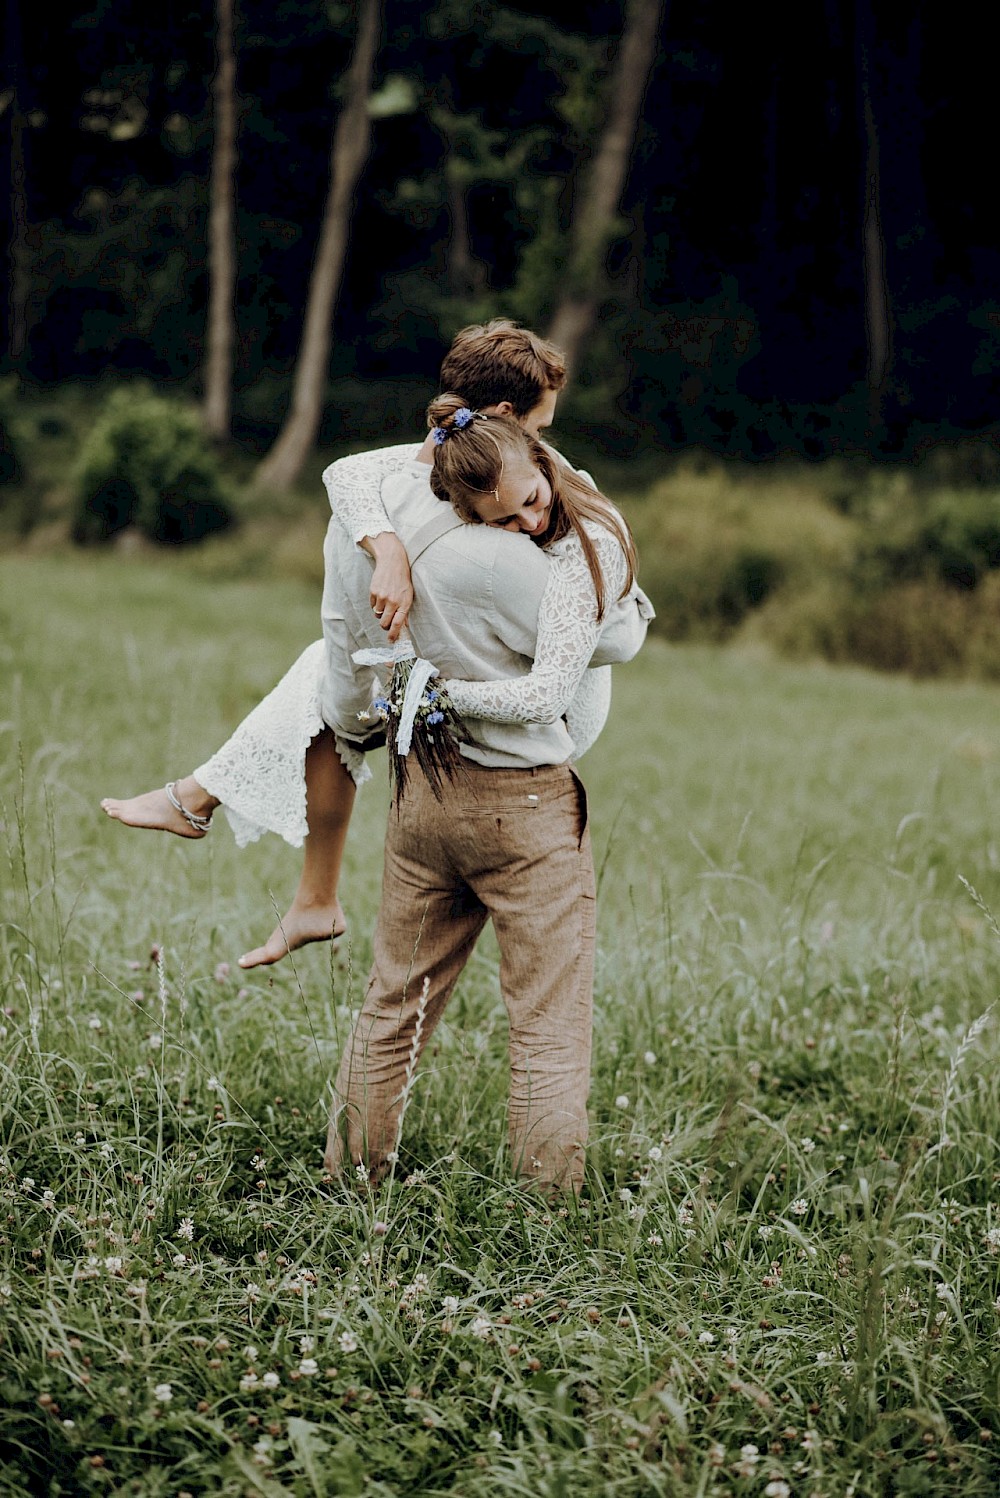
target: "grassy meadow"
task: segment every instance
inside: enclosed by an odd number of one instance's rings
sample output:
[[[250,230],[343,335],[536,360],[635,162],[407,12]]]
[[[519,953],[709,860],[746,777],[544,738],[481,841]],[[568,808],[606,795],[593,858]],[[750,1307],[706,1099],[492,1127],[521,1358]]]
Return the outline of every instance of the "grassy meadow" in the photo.
[[[382,763],[358,802],[343,890],[352,930],[336,948],[311,947],[273,969],[241,974],[234,958],[266,933],[293,887],[298,855],[281,844],[237,852],[223,819],[201,843],[122,829],[99,813],[100,796],[142,791],[195,767],[316,634],[317,591],[296,578],[225,580],[180,558],[81,554],[0,558],[0,800],[5,849],[0,892],[0,1494],[244,1495],[647,1495],[824,1498],[996,1493],[1000,1469],[1000,1009],[1000,832],[1000,689],[778,662],[757,644],[728,650],[654,642],[616,678],[614,719],[581,768],[589,789],[600,898],[589,1176],[583,1200],[547,1205],[511,1182],[505,1157],[506,1038],[492,941],[480,943],[412,1087],[398,1168],[378,1191],[324,1181],[321,1160],[329,1080],[363,988],[376,909],[387,792]]]

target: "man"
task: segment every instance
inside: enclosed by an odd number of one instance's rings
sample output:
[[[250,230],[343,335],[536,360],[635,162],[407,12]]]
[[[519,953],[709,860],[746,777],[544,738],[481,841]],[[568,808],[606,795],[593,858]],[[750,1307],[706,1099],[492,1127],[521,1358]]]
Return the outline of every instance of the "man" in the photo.
[[[510,1143],[515,1171],[545,1188],[579,1189],[582,1180],[589,1086],[595,897],[584,788],[567,761],[572,745],[562,721],[547,725],[477,724],[465,772],[446,788],[441,803],[415,768],[397,813],[389,814],[382,896],[367,994],[338,1074],[325,1156],[331,1171],[360,1164],[377,1177],[397,1148],[406,1084],[487,919],[492,919],[501,953],[501,988],[510,1021]],[[495,527],[458,524],[429,490],[428,451],[411,449],[381,493],[396,535],[366,535],[359,543],[377,558],[398,547],[409,554],[416,589],[408,624],[416,649],[451,677],[501,676],[523,675],[534,653],[537,612],[549,571],[546,557],[528,538]],[[341,541],[327,549],[324,625],[331,676],[327,719],[341,736],[350,736],[352,713],[368,703],[369,672],[344,669],[355,648],[384,642],[376,616],[381,608],[400,607],[400,597],[373,580],[369,565]],[[497,400],[505,386],[478,380],[483,329],[468,330],[472,368],[442,371],[443,386],[456,386],[477,409],[510,409],[525,424],[551,419],[556,387],[537,387],[538,338],[504,325],[534,345],[527,351],[535,370],[511,400]],[[630,658],[645,632],[637,617],[635,627],[603,638],[597,664]],[[336,507],[333,468],[324,475]]]

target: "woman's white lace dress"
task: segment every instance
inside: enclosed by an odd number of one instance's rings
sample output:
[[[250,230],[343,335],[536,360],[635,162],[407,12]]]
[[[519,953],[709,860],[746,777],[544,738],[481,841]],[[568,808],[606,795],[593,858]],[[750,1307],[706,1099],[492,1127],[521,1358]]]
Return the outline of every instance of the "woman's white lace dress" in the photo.
[[[458,711],[471,717],[510,722],[551,722],[564,714],[577,760],[597,739],[610,712],[611,666],[588,667],[604,623],[597,623],[595,587],[580,542],[571,534],[545,549],[551,568],[539,612],[536,659],[531,672],[521,678],[484,682],[448,681],[448,689]],[[304,759],[309,744],[324,725],[319,703],[324,663],[324,641],[311,644],[273,690],[253,710],[212,758],[193,772],[199,783],[222,803],[240,847],[259,838],[266,831],[274,832],[299,847],[308,831]],[[346,546],[393,529],[380,499],[381,481],[410,463],[418,449],[410,443],[340,459],[323,473],[333,514]],[[606,618],[619,608],[649,607],[636,588],[619,601],[628,570],[620,545],[605,528],[588,522],[604,578]],[[338,751],[358,784],[369,777],[361,756],[338,740]]]

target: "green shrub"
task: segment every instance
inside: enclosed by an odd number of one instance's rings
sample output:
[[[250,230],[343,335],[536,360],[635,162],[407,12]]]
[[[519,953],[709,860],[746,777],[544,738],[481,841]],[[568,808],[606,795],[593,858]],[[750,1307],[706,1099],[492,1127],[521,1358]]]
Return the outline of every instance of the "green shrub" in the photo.
[[[206,441],[197,414],[189,407],[157,395],[142,386],[114,390],[85,441],[75,478],[73,538],[81,543],[105,541],[129,525],[160,545],[194,541],[231,524],[232,516],[226,499],[217,461]]]
[[[826,578],[812,590],[792,596],[774,597],[758,616],[747,633],[769,642],[785,654],[800,657],[821,657],[836,663],[856,663],[887,671],[903,671],[918,677],[963,676],[1000,680],[1000,572],[995,572],[974,590],[962,591],[928,579],[910,580],[877,591],[857,592],[847,579]]]
[[[776,593],[805,588],[825,574],[846,567],[855,547],[856,526],[833,509],[793,471],[776,481],[771,475],[734,476],[721,465],[684,463],[652,489],[644,500],[625,505],[639,548],[641,581],[657,609],[657,630],[672,639],[725,639],[733,633],[744,619]]]
[[[1000,495],[994,490],[977,488],[961,490],[942,490],[910,496],[859,556],[859,578],[879,583],[922,578],[933,579],[960,590],[974,589],[988,572],[1000,567]]]

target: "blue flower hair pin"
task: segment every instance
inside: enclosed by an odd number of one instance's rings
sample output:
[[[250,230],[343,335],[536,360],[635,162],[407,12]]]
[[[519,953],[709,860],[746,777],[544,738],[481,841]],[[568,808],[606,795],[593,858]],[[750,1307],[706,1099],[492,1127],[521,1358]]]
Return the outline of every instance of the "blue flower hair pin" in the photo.
[[[440,446],[451,435],[456,431],[464,429],[476,418],[481,415],[467,407],[461,407],[455,413],[450,427],[435,426],[431,433],[434,444]]]

